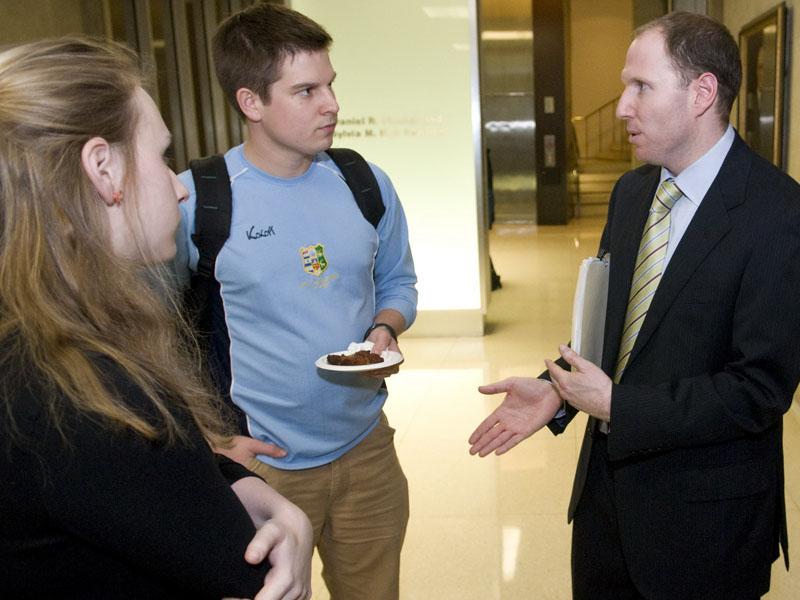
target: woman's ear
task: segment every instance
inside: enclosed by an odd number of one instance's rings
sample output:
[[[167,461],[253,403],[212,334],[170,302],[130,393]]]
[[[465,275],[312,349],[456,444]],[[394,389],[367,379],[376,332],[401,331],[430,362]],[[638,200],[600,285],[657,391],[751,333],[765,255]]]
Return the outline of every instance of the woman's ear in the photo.
[[[82,167],[100,196],[107,206],[115,205],[115,193],[118,194],[122,190],[123,176],[122,162],[118,152],[114,151],[106,140],[100,137],[93,137],[84,144],[81,154]]]

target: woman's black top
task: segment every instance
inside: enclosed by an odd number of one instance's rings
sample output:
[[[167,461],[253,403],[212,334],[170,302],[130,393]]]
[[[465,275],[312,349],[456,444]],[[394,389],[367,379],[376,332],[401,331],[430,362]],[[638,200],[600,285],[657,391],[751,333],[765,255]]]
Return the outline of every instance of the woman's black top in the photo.
[[[67,408],[61,421],[67,444],[53,425],[40,401],[43,384],[24,367],[0,372],[0,525],[0,598],[39,598],[124,599],[253,597],[262,586],[269,565],[249,566],[243,558],[246,547],[256,530],[196,427],[187,424],[192,441],[169,443],[148,441],[129,430],[115,431],[101,421]],[[151,419],[157,418],[141,390],[124,377],[111,361],[102,359],[99,363],[123,402]],[[16,435],[11,439],[5,407],[10,406]],[[228,464],[232,480],[242,476],[241,470]]]

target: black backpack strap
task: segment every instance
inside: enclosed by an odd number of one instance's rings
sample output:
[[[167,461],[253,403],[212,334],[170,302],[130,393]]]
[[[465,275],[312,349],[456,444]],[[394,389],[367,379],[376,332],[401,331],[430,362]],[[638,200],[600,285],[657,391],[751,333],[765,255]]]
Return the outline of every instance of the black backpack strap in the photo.
[[[230,341],[220,291],[220,285],[213,275],[217,256],[230,234],[232,211],[232,195],[229,176],[224,158],[220,155],[214,155],[189,162],[196,190],[195,229],[192,240],[200,253],[196,272],[191,276],[191,285],[184,293],[184,306],[194,326],[196,336],[206,360],[205,365],[210,378],[224,400],[234,411],[242,433],[248,435],[246,416],[232,401],[230,396],[231,378],[229,349]]]
[[[353,194],[355,200],[365,219],[377,229],[379,223],[385,211],[385,207],[382,200],[379,185],[372,170],[367,162],[360,154],[353,150],[344,148],[331,149],[326,152],[341,171],[345,181]]]
[[[196,190],[195,232],[192,236],[192,240],[198,249],[199,255],[197,274],[204,278],[213,278],[216,257],[229,236],[231,224],[232,204],[232,196],[229,176],[224,158],[220,155],[214,155],[189,162]]]

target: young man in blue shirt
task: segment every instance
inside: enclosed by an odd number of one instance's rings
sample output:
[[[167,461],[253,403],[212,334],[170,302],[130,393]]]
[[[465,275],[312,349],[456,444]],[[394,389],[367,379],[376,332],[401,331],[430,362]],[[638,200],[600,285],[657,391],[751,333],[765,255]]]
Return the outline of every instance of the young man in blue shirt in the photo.
[[[416,311],[416,280],[404,212],[388,176],[370,164],[379,185],[385,212],[376,227],[364,218],[340,172],[325,151],[331,146],[339,108],[332,86],[335,76],[327,51],[332,40],[322,27],[303,15],[276,4],[260,4],[233,15],[219,26],[213,45],[215,68],[224,93],[247,123],[247,141],[225,153],[233,197],[231,234],[217,258],[214,276],[219,282],[227,332],[229,343],[232,401],[246,415],[246,428],[226,453],[264,477],[274,488],[304,510],[310,518],[323,565],[323,576],[333,599],[396,599],[399,595],[399,559],[408,516],[408,489],[393,444],[393,433],[382,410],[387,394],[382,378],[396,371],[396,367],[367,374],[325,372],[315,367],[315,359],[366,338],[374,343],[374,351],[398,350],[396,337],[413,322]],[[199,254],[191,239],[196,201],[191,173],[180,175],[191,195],[183,205],[183,267],[195,271]]]

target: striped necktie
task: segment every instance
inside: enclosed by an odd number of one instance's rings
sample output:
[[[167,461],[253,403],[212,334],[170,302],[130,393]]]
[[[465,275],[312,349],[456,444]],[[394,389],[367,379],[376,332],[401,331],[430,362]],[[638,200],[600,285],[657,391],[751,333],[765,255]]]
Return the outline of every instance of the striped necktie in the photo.
[[[631,352],[663,273],[669,238],[671,208],[682,195],[672,177],[661,182],[653,200],[640,244],[632,280],[630,293],[615,373],[614,382],[618,383],[627,364]]]

